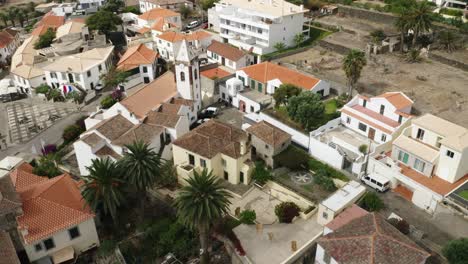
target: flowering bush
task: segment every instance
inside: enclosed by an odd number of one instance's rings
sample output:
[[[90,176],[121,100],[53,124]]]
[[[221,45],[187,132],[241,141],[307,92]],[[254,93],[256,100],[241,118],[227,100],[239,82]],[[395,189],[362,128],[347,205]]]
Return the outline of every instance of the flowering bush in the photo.
[[[120,101],[121,100],[123,95],[121,90],[119,89],[115,89],[112,93],[111,95],[112,99],[116,101]]]
[[[57,146],[54,144],[48,144],[43,147],[42,152],[43,156],[47,156],[49,154],[55,153],[57,150]]]
[[[275,206],[275,214],[276,214],[278,218],[280,223],[291,223],[294,218],[294,217],[299,216],[300,209],[295,203],[291,202],[283,202]]]

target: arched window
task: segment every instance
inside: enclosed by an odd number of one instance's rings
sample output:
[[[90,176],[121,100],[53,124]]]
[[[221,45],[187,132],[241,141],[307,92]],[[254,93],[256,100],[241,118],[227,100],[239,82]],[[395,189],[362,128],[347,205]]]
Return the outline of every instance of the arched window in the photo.
[[[184,72],[180,72],[180,77],[181,81],[185,81],[185,73]]]

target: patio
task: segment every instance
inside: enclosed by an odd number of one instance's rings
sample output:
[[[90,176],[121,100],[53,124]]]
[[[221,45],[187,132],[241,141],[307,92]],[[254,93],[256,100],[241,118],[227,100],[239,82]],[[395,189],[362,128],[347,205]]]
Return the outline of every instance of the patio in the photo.
[[[269,189],[270,188],[266,187],[262,190],[257,188],[253,188],[248,194],[241,198],[230,198],[231,203],[230,210],[232,215],[236,215],[235,212],[239,206],[241,212],[242,211],[247,209],[251,210],[255,210],[256,214],[256,222],[264,224],[272,224],[277,222],[277,218],[274,213],[274,209],[276,205],[282,202],[269,194]]]

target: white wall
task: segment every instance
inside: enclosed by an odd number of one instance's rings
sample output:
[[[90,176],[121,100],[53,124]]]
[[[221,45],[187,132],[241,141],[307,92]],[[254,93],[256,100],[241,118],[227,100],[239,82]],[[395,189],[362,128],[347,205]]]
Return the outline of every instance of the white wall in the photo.
[[[344,164],[344,158],[337,150],[326,144],[321,142],[313,137],[310,137],[309,150],[310,155],[319,160],[328,164],[337,169],[342,169]]]
[[[444,145],[442,145],[440,149],[439,159],[437,165],[435,174],[441,178],[451,183],[454,183],[468,173],[468,148],[465,148],[464,152],[462,153],[459,152]],[[448,150],[454,153],[452,158],[446,155]]]
[[[316,252],[315,261],[316,264],[338,264],[338,263],[334,258],[330,257],[330,262],[326,262],[325,259],[325,250],[319,245],[321,244],[317,244],[317,248]]]
[[[46,252],[44,246],[42,251],[36,252],[34,245],[42,241],[36,241],[30,244],[24,246],[26,252],[30,261],[32,262],[49,255],[49,256],[58,251],[69,246],[72,246],[75,252],[75,254],[83,252],[91,248],[99,245],[99,239],[96,230],[94,219],[91,218],[79,224],[78,227],[80,234],[80,236],[72,240],[71,240],[67,229],[57,232],[52,236],[56,247]],[[73,226],[69,227],[72,228]]]

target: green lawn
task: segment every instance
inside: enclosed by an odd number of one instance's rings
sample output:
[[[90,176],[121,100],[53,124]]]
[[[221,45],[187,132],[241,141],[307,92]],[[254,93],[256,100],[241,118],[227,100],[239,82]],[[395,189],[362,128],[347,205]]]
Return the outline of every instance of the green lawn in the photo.
[[[459,191],[458,195],[467,200],[468,200],[468,190],[464,190],[460,192]]]
[[[337,104],[337,100],[335,99],[331,99],[333,100],[328,100],[330,101],[325,102],[325,113],[327,114],[331,114],[335,113],[338,107]]]

